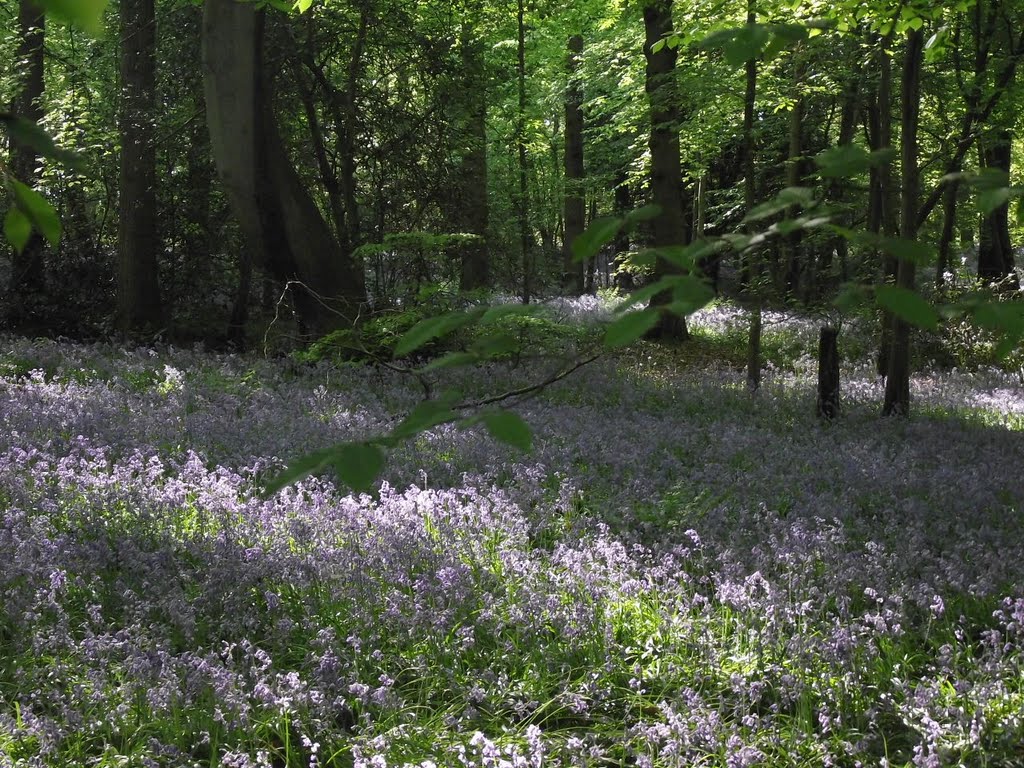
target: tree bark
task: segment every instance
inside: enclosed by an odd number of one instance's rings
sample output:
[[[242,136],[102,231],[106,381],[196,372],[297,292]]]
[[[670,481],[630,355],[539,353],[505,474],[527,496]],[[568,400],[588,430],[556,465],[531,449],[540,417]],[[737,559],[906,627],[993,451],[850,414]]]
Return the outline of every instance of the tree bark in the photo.
[[[674,79],[677,50],[665,44],[656,52],[651,48],[673,31],[671,0],[653,0],[644,7],[646,73],[645,86],[650,105],[650,128],[651,180],[652,202],[660,208],[652,223],[654,248],[685,245],[685,236],[679,136],[681,117],[678,90]],[[660,339],[685,340],[688,336],[685,318],[673,312],[663,312],[648,336]],[[659,256],[656,262],[654,273],[655,280],[679,270],[672,264]],[[651,299],[651,307],[664,306],[672,300],[671,292],[665,291]]]
[[[157,256],[161,246],[157,225],[155,126],[156,112],[156,45],[154,0],[122,0],[120,24],[121,53],[120,62],[122,91],[119,123],[121,142],[119,197],[119,251],[117,293],[117,324],[124,333],[159,329],[163,319],[158,277]]]
[[[985,217],[981,227],[978,257],[978,278],[990,284],[1000,283],[1009,279],[1017,288],[1013,251],[1009,228],[1009,201],[999,206]],[[990,134],[982,143],[981,154],[985,167],[997,170],[1009,175],[1011,167],[1012,136],[1009,130],[1002,128]]]
[[[262,54],[263,14],[251,4],[226,0],[208,0],[204,7],[203,40],[204,82],[212,150],[229,202],[257,264],[265,267],[278,281],[293,282],[295,302],[302,325],[318,334],[356,322],[366,300],[362,267],[337,242],[288,157],[273,111]]]
[[[761,381],[761,357],[762,311],[759,281],[761,274],[761,263],[758,253],[748,252],[743,261],[741,282],[746,291],[753,294],[753,303],[748,331],[746,377],[748,390],[753,394],[759,389]],[[744,181],[744,210],[749,214],[756,202],[756,173],[754,149],[754,118],[756,101],[757,61],[749,58],[745,64],[745,86],[742,148]],[[753,0],[748,0],[747,25],[756,23],[756,14]],[[748,225],[748,230],[752,231],[753,227]]]
[[[43,120],[45,23],[45,13],[31,0],[20,0],[18,11],[19,39],[17,51],[17,64],[20,70],[20,82],[14,110],[19,116],[37,123]],[[12,259],[11,299],[10,318],[15,325],[32,324],[44,318],[36,316],[45,293],[44,244],[42,236],[33,229],[28,242],[20,253],[14,252]],[[12,172],[21,182],[33,187],[39,179],[38,169],[40,158],[31,146],[14,143],[12,147],[10,166]]]
[[[838,416],[840,408],[840,371],[838,345],[838,339],[839,329],[833,326],[825,326],[820,329],[818,359],[817,413],[819,417],[831,420]]]
[[[630,252],[630,235],[623,227],[617,234],[614,242],[615,252],[613,267],[615,285],[620,289],[626,291],[632,291],[635,287],[635,282],[631,273],[625,269],[624,262]],[[614,210],[616,216],[623,216],[633,208],[632,194],[627,174],[623,168],[616,174],[616,184],[614,190]]]
[[[891,161],[872,171],[872,201],[875,205],[869,213],[869,231],[895,237],[898,233],[895,187]],[[892,90],[892,70],[891,59],[886,49],[889,37],[878,40],[879,72],[879,84],[871,118],[874,128],[875,141],[872,151],[892,148],[892,123],[891,112]],[[890,312],[884,309],[882,313],[879,352],[876,361],[876,372],[883,377],[887,375],[892,346],[892,328],[893,318]],[[898,264],[888,253],[879,252],[883,282],[895,282]]]
[[[489,219],[487,141],[486,128],[487,100],[487,80],[484,56],[484,45],[474,24],[464,32],[460,50],[463,81],[462,96],[459,106],[460,134],[465,153],[457,170],[458,186],[458,203],[455,218],[458,231],[478,235],[481,240],[466,245],[462,250],[460,280],[460,289],[464,291],[484,289],[491,285],[491,268],[488,247],[486,241]],[[475,18],[482,14],[482,4],[476,3],[470,13]]]
[[[525,7],[524,0],[517,0],[517,69],[518,109],[515,133],[518,164],[518,187],[517,212],[519,229],[522,272],[522,300],[525,305],[531,302],[533,291],[533,266],[532,262],[533,240],[529,221],[526,131],[526,73],[525,50]]]
[[[917,235],[917,215],[920,191],[920,169],[918,165],[918,136],[924,36],[922,29],[907,32],[905,53],[901,83],[901,214],[900,235],[903,240],[914,240]],[[886,382],[883,415],[909,416],[910,411],[909,379],[910,375],[910,328],[906,320],[896,317],[893,322],[893,339]],[[915,263],[908,259],[900,259],[897,272],[896,286],[913,291],[915,279]]]
[[[941,289],[945,281],[945,274],[948,270],[950,262],[950,253],[954,236],[956,220],[957,201],[959,186],[959,182],[953,182],[946,185],[944,193],[943,216],[943,222],[939,241],[935,280],[936,288]]]
[[[585,171],[584,164],[582,93],[578,72],[580,56],[583,50],[583,38],[579,35],[572,35],[568,41],[567,69],[569,80],[565,101],[565,150],[564,161],[565,183],[564,213],[563,264],[562,289],[567,293],[583,294],[584,290],[584,264],[574,262],[571,246],[573,242],[584,230],[585,204],[583,185]]]

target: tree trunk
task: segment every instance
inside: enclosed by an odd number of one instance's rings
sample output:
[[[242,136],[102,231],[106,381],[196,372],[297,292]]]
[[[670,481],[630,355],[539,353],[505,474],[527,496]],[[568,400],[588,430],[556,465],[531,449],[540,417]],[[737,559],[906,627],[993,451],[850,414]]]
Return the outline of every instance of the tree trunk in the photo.
[[[563,263],[562,288],[565,293],[583,294],[584,288],[584,264],[574,262],[571,247],[573,242],[584,230],[585,203],[583,190],[584,166],[582,93],[578,73],[579,61],[583,48],[583,38],[579,35],[572,35],[568,41],[567,69],[569,80],[565,101],[565,148],[564,165],[565,177]]]
[[[846,82],[842,93],[840,126],[837,143],[840,146],[849,146],[854,140],[860,109],[859,78],[852,77]],[[845,237],[836,236],[826,245],[817,271],[818,283],[815,287],[816,292],[820,293],[821,283],[830,278],[829,273],[834,269],[832,261],[834,251],[839,263],[839,281],[848,281],[848,256],[849,242]],[[850,181],[845,178],[837,178],[830,183],[828,190],[828,198],[842,205],[846,199]],[[843,216],[839,222],[848,227],[848,216]]]
[[[652,47],[673,31],[671,0],[653,0],[644,7],[646,73],[645,86],[650,105],[651,129],[649,143],[651,158],[651,181],[652,201],[660,209],[652,222],[654,248],[685,245],[679,135],[681,116],[678,91],[674,78],[677,50],[664,44],[656,53]],[[685,318],[673,312],[663,312],[649,336],[653,338],[682,340],[688,337]],[[659,257],[655,263],[654,280],[678,270],[673,264]],[[665,291],[651,299],[651,306],[664,306],[672,300],[671,292]]]
[[[803,146],[803,127],[805,107],[804,99],[800,92],[804,86],[803,82],[804,70],[802,64],[796,64],[793,75],[793,84],[797,94],[789,119],[786,184],[790,187],[796,187],[800,185],[803,175],[803,162],[802,158]],[[801,284],[805,277],[806,266],[803,262],[802,233],[798,228],[784,238],[785,268],[783,279],[786,295],[794,299],[800,295]],[[799,211],[795,206],[785,213],[790,217],[799,216]]]
[[[990,284],[1000,283],[1010,277],[1014,288],[1018,287],[1014,267],[1014,260],[1009,228],[1009,201],[998,207],[985,217],[981,226],[978,256],[978,278]],[[993,132],[982,142],[981,152],[984,166],[1009,174],[1011,167],[1012,135],[1009,130],[1004,128]]]
[[[876,144],[871,150],[892,148],[892,125],[891,112],[892,90],[892,72],[891,59],[886,49],[889,41],[888,36],[878,42],[879,70],[879,85],[873,110],[872,121],[875,125]],[[881,232],[890,237],[898,236],[896,213],[894,180],[891,162],[885,162],[873,174],[873,190],[872,199],[877,207],[869,213],[869,230],[876,233]],[[877,373],[884,378],[887,374],[892,345],[892,331],[893,315],[884,309],[882,313],[879,353],[876,362]],[[883,282],[895,282],[897,262],[890,254],[879,252]]]
[[[748,389],[752,394],[759,389],[761,381],[761,357],[762,311],[759,281],[761,273],[760,256],[754,252],[748,252],[743,260],[741,282],[746,292],[754,294],[748,331],[746,376]],[[745,65],[745,83],[743,137],[744,209],[748,214],[755,206],[756,188],[753,126],[756,101],[757,69],[756,59],[748,59]],[[753,0],[748,0],[747,24],[752,25],[757,21]],[[747,230],[753,230],[752,224]]]
[[[944,192],[943,215],[943,223],[939,241],[935,280],[935,287],[941,290],[945,281],[945,274],[948,270],[950,263],[950,253],[954,236],[956,220],[957,201],[959,186],[959,182],[954,181],[947,184]]]
[[[522,271],[522,302],[528,305],[532,299],[533,287],[532,238],[529,220],[526,134],[526,76],[525,53],[525,9],[524,0],[517,0],[517,71],[518,107],[515,131],[518,165],[518,191],[516,204],[520,238],[520,251]]]
[[[838,328],[831,326],[825,326],[820,329],[818,359],[817,413],[820,418],[833,419],[839,414],[840,406],[840,372],[838,346]]]
[[[630,248],[630,238],[628,232],[623,227],[617,234],[614,242],[615,254],[613,265],[615,286],[624,291],[632,291],[635,287],[635,282],[631,273],[624,268],[624,261],[628,256]],[[616,176],[616,184],[614,190],[614,207],[615,215],[621,217],[633,208],[632,196],[626,171],[621,169]]]
[[[288,157],[272,109],[267,73],[262,58],[263,14],[251,4],[225,0],[208,0],[204,7],[203,42],[204,80],[211,145],[221,180],[256,263],[267,268],[276,279],[296,284],[295,301],[302,325],[318,334],[355,323],[366,300],[362,268],[340,247]]]
[[[121,141],[119,196],[119,261],[117,291],[118,327],[124,332],[158,329],[162,323],[162,310],[157,271],[157,256],[161,246],[157,228],[156,165],[154,126],[156,115],[156,45],[154,0],[122,0],[120,24],[121,56],[120,65],[122,89],[119,124]]]
[[[18,13],[19,37],[16,62],[20,70],[20,82],[14,111],[20,116],[37,123],[43,119],[45,22],[45,13],[31,0],[20,0]],[[20,253],[14,252],[12,259],[11,298],[10,319],[15,325],[34,324],[44,318],[37,316],[45,291],[44,261],[43,256],[44,242],[42,236],[33,229],[26,247]],[[38,168],[40,159],[33,147],[13,142],[10,165],[12,173],[22,182],[33,187],[39,178]]]
[[[487,101],[486,96],[486,78],[483,43],[478,39],[462,41],[462,65],[465,78],[465,94],[468,98],[465,107],[467,123],[464,131],[466,152],[460,169],[461,217],[460,231],[478,235],[482,240],[467,245],[463,250],[460,280],[460,290],[477,290],[489,287],[491,281],[489,252],[486,240],[489,218],[487,145],[486,126]]]
[[[905,240],[914,240],[917,235],[917,215],[920,191],[920,170],[918,164],[918,136],[924,35],[921,29],[907,32],[905,55],[901,85],[901,214],[900,237]],[[895,317],[892,326],[892,345],[886,382],[883,415],[908,416],[910,411],[909,379],[910,375],[910,327],[905,320]],[[896,286],[913,291],[915,279],[915,263],[909,259],[899,259]]]

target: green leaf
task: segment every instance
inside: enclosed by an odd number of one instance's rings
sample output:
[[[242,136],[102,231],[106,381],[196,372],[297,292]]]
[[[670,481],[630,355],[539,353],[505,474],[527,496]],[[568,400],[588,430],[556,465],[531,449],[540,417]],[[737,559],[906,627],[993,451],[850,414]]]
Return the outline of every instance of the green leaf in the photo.
[[[485,310],[478,308],[470,312],[455,311],[424,319],[404,334],[395,347],[394,357],[401,357],[409,354],[435,339],[443,337],[460,328],[473,322],[483,315]]]
[[[335,445],[303,456],[289,463],[286,469],[268,481],[264,489],[263,496],[268,497],[285,487],[301,479],[326,469],[331,463],[333,457],[338,449]]]
[[[628,345],[642,336],[655,326],[659,318],[659,310],[652,308],[626,314],[616,320],[608,327],[604,339],[604,345],[608,348],[616,348]]]
[[[5,217],[3,227],[5,237],[18,253],[22,252],[31,238],[32,226],[30,221],[18,207],[11,207]]]
[[[938,328],[940,318],[938,312],[924,299],[916,292],[902,287],[890,285],[876,286],[875,295],[877,304],[900,318],[913,325],[930,330],[934,330]]]
[[[496,333],[492,332],[476,340],[471,347],[472,353],[479,358],[494,358],[514,352],[521,347],[522,341],[511,333],[505,332]]]
[[[38,4],[48,13],[64,21],[71,23],[93,37],[100,37],[103,33],[103,13],[108,3],[107,0],[37,0]]]
[[[479,362],[479,356],[471,352],[466,352],[456,351],[435,359],[420,368],[419,371],[423,373],[454,367],[473,365]]]
[[[542,311],[540,307],[534,304],[525,305],[523,304],[499,304],[488,307],[481,317],[479,322],[483,325],[488,325],[499,321],[506,317],[514,316],[518,317],[525,316],[533,316],[538,315]]]
[[[626,312],[629,308],[638,304],[645,303],[657,295],[676,286],[683,276],[679,275],[668,275],[633,292],[614,308],[614,313],[619,314]]]
[[[0,113],[0,123],[3,123],[10,137],[16,142],[32,149],[41,156],[58,161],[67,167],[77,172],[82,172],[84,168],[84,159],[76,153],[59,148],[48,133],[34,122],[10,113]]]
[[[794,206],[808,207],[814,204],[814,190],[806,187],[788,187],[781,190],[773,199],[756,206],[745,216],[741,223],[747,223],[771,217]]]
[[[727,244],[724,240],[717,238],[701,238],[686,246],[663,246],[650,249],[653,254],[683,270],[695,269],[703,258],[714,254],[724,249]]]
[[[483,413],[481,417],[489,433],[496,439],[526,452],[530,451],[532,447],[532,431],[522,418],[513,412],[506,410],[495,410]]]
[[[29,220],[34,228],[54,247],[58,246],[61,236],[62,228],[57,212],[53,207],[42,195],[16,179],[10,178],[9,183],[14,195],[16,205]]]
[[[715,294],[708,282],[694,275],[683,275],[673,290],[673,300],[670,306],[670,310],[679,315],[688,315],[704,307],[714,298]]]
[[[999,188],[979,190],[976,199],[976,203],[978,211],[985,216],[990,215],[1002,206],[1008,203],[1012,195],[1012,190],[1008,187],[999,187]]]
[[[701,49],[715,48],[720,49],[727,64],[734,67],[742,66],[749,60],[758,58],[772,39],[772,34],[764,24],[753,23],[742,26],[725,29],[714,32],[705,37],[700,44]]]
[[[625,215],[626,224],[631,226],[640,223],[648,221],[653,219],[659,215],[661,211],[661,206],[654,204],[649,204],[640,207],[629,212]]]
[[[401,440],[414,436],[435,426],[455,420],[459,416],[450,408],[454,403],[454,398],[449,397],[438,400],[428,400],[418,403],[402,422],[391,431],[390,437],[397,440]]]
[[[872,157],[870,152],[854,144],[844,144],[827,149],[816,155],[814,159],[819,169],[818,173],[820,177],[839,178],[847,178],[857,176],[870,169],[872,165]]]
[[[348,443],[340,446],[331,457],[331,463],[341,481],[357,492],[369,491],[375,483],[384,466],[386,456],[380,446],[372,443]]]
[[[571,246],[574,261],[579,262],[596,256],[602,247],[613,240],[620,230],[623,224],[623,220],[616,217],[604,217],[595,220],[580,235],[576,237]]]
[[[298,13],[304,13],[309,10],[312,5],[312,0],[295,0],[294,8],[300,12]]]
[[[1024,301],[997,301],[990,299],[983,299],[974,305],[971,312],[973,321],[982,328],[1010,335],[1017,335],[1024,334]]]
[[[933,261],[935,254],[934,248],[929,244],[916,240],[882,237],[878,242],[880,249],[884,252],[901,260],[910,261],[917,265],[927,265]]]
[[[832,302],[835,307],[842,312],[852,312],[864,304],[870,299],[871,293],[870,287],[860,284],[854,283],[850,283],[843,286],[839,293]]]

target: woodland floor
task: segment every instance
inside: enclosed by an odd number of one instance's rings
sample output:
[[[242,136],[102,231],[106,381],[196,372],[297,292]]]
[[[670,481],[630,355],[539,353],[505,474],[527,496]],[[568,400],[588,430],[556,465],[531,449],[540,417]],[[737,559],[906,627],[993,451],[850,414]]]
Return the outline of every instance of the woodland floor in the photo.
[[[387,431],[423,394],[415,382],[380,367],[293,364],[252,356],[2,339],[0,361],[0,766],[702,766],[1024,766],[1024,389],[1019,371],[922,371],[912,379],[914,418],[881,420],[882,386],[869,365],[870,335],[845,328],[843,378],[843,415],[832,424],[814,416],[816,321],[770,316],[765,343],[770,364],[757,397],[743,387],[741,312],[718,306],[693,317],[694,342],[672,350],[644,344],[593,363],[515,407],[533,429],[533,450],[526,455],[492,440],[482,429],[435,428],[392,452],[378,493],[356,497],[315,478],[263,499],[261,485],[290,459],[308,450]],[[439,382],[478,397],[542,378],[557,360],[444,372]],[[600,301],[555,303],[561,321],[584,329],[608,315]]]

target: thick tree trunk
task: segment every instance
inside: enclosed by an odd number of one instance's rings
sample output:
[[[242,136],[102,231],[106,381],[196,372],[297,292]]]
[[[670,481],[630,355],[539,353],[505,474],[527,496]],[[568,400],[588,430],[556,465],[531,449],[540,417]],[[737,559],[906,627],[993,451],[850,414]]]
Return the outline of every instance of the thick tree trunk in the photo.
[[[564,215],[563,262],[562,287],[564,292],[579,294],[584,293],[584,264],[574,262],[571,246],[573,242],[584,230],[585,207],[584,191],[582,187],[585,173],[584,164],[582,90],[578,75],[579,61],[583,48],[583,38],[579,35],[572,35],[568,41],[567,67],[569,80],[565,101],[565,152],[564,161],[565,183]]]
[[[273,113],[267,79],[261,55],[263,16],[252,4],[227,0],[208,0],[204,7],[203,42],[204,81],[212,151],[231,206],[256,261],[280,281],[293,281],[295,303],[304,327],[318,333],[355,323],[366,301],[362,268],[340,247],[290,161]]]
[[[920,170],[918,164],[918,136],[924,35],[920,29],[907,33],[901,88],[901,216],[900,235],[903,240],[914,240],[917,235],[917,215],[920,192]],[[908,416],[910,411],[909,379],[910,375],[910,327],[906,321],[897,317],[893,321],[892,344],[886,382],[883,415]],[[913,291],[915,279],[915,263],[908,259],[899,259],[896,283],[901,288]]]
[[[981,227],[978,257],[978,277],[989,284],[1000,283],[1010,278],[1013,287],[1017,287],[1013,251],[1009,228],[1009,203],[1005,202],[985,217]],[[995,169],[1008,175],[1011,167],[1012,135],[1007,129],[1001,129],[990,134],[982,144],[982,157],[985,167]]]
[[[158,329],[162,323],[162,310],[157,271],[157,256],[161,246],[157,228],[155,125],[156,113],[156,45],[154,0],[122,0],[120,26],[122,91],[120,117],[121,152],[119,194],[119,261],[117,291],[118,327],[125,332]]]
[[[460,132],[465,153],[458,171],[458,204],[455,219],[458,231],[478,235],[482,240],[467,245],[462,251],[460,289],[466,291],[488,288],[491,284],[489,251],[486,241],[489,219],[488,178],[486,122],[487,107],[486,90],[487,82],[483,43],[472,25],[461,43],[461,60],[464,82],[462,98],[459,108],[462,127]],[[476,4],[474,15],[481,13],[481,6]]]
[[[14,111],[20,116],[37,123],[43,120],[45,16],[41,9],[31,0],[20,0],[18,12],[19,36],[17,59],[20,77],[19,90]],[[45,292],[44,268],[44,240],[34,229],[23,251],[13,254],[12,265],[10,320],[16,325],[32,324],[44,318],[35,317]],[[31,146],[14,143],[12,147],[10,166],[12,172],[23,183],[33,187],[38,179],[39,157]]]
[[[652,224],[654,247],[683,246],[686,241],[682,193],[679,130],[681,115],[678,90],[674,78],[677,50],[664,44],[656,53],[652,47],[673,31],[671,0],[653,0],[644,7],[646,73],[645,86],[650,105],[651,129],[649,143],[651,158],[651,183],[652,201],[660,209]],[[664,312],[650,334],[652,338],[682,340],[688,337],[685,319],[676,313]],[[654,280],[678,270],[671,263],[659,257],[656,262]],[[664,306],[672,300],[671,292],[663,292],[652,299],[651,306]]]

